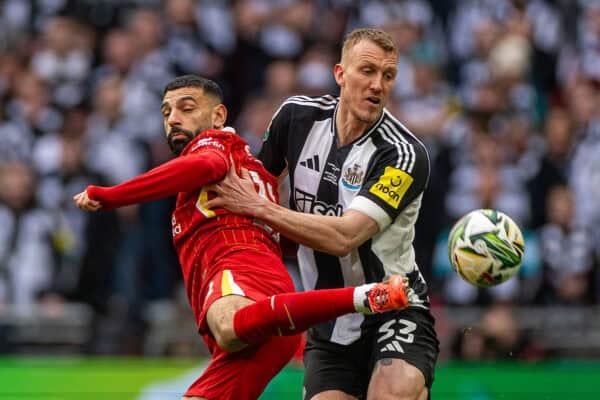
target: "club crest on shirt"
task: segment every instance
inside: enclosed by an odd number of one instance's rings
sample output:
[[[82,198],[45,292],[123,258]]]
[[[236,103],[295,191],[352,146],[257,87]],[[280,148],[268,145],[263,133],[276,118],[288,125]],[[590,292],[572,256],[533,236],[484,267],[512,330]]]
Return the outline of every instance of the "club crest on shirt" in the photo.
[[[360,189],[362,185],[364,174],[364,172],[359,164],[355,164],[351,167],[347,168],[342,177],[342,184],[344,187],[353,191],[356,191]]]

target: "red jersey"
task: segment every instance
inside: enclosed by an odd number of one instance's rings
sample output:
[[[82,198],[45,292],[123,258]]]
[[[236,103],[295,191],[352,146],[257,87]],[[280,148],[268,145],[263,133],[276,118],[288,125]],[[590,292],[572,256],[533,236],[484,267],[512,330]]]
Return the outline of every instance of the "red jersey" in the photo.
[[[90,198],[101,202],[104,210],[158,199],[177,194],[177,200],[172,219],[172,228],[174,244],[178,254],[189,299],[197,319],[201,320],[205,287],[204,280],[210,278],[203,266],[219,263],[222,259],[242,249],[254,250],[262,253],[269,252],[280,258],[280,252],[275,233],[268,227],[250,217],[235,215],[224,209],[207,209],[202,205],[214,195],[203,189],[205,185],[221,180],[226,175],[232,158],[239,172],[242,166],[248,170],[258,193],[278,203],[277,179],[266,171],[261,162],[251,155],[246,142],[235,134],[223,131],[207,130],[192,140],[178,157],[128,181],[112,187],[88,186],[87,193]]]

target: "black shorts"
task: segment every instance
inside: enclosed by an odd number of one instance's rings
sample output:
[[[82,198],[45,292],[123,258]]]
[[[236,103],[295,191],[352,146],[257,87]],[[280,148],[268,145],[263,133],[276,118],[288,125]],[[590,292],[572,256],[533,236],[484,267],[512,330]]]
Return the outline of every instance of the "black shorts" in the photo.
[[[363,335],[360,339],[349,345],[344,345],[316,340],[309,333],[304,356],[304,362],[306,369],[304,381],[305,399],[309,399],[313,396],[326,390],[339,390],[361,399],[365,399],[370,378],[377,360],[388,358],[396,358],[404,360],[417,368],[424,374],[426,387],[431,388],[434,377],[434,370],[439,352],[439,344],[434,328],[434,319],[429,311],[417,308],[411,308],[400,311],[385,313],[367,317],[361,327]]]

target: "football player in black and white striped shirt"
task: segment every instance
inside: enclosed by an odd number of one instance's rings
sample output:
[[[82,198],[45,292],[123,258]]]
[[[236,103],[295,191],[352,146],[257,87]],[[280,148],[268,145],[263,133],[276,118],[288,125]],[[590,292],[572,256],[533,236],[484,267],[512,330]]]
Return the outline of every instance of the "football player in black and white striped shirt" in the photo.
[[[279,177],[289,174],[291,191],[289,209],[267,202],[256,193],[250,180],[240,179],[234,174],[212,188],[220,196],[210,202],[209,207],[223,206],[234,212],[254,216],[300,244],[298,257],[304,288],[308,290],[358,285],[367,282],[377,282],[397,273],[408,278],[410,308],[373,316],[349,314],[310,329],[304,358],[306,369],[304,386],[306,399],[341,400],[390,398],[423,400],[428,398],[439,350],[429,306],[427,285],[416,264],[413,245],[414,227],[429,176],[429,158],[424,145],[397,120],[385,107],[396,78],[398,51],[390,35],[378,29],[357,29],[348,34],[344,43],[340,63],[335,65],[333,73],[340,88],[339,98],[327,95],[320,97],[294,96],[285,101],[274,116],[265,136],[259,157],[268,171]]]

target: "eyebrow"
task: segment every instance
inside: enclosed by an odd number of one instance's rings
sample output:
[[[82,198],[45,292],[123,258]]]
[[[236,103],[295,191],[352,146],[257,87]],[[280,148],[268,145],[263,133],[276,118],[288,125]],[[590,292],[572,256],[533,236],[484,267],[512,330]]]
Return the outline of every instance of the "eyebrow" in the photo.
[[[179,104],[185,101],[189,101],[190,100],[197,104],[196,98],[190,95],[188,95],[179,98],[174,102],[177,104]],[[167,106],[169,106],[169,103],[165,101],[161,105],[161,110]]]

